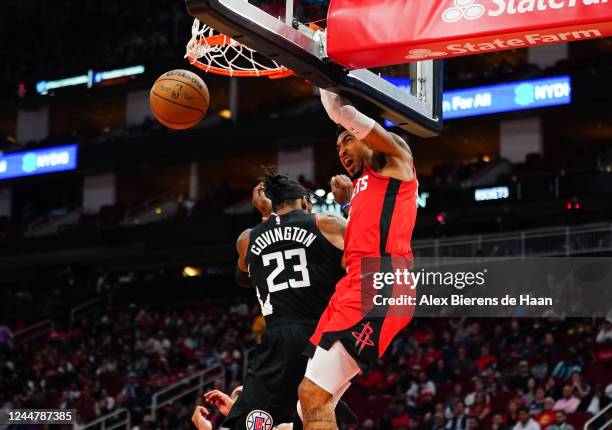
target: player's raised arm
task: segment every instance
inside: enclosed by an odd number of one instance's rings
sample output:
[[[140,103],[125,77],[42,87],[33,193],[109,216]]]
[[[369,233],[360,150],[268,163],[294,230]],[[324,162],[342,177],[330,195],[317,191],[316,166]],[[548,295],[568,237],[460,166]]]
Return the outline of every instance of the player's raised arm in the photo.
[[[265,191],[265,187],[263,182],[259,182],[254,188],[252,194],[252,204],[254,208],[258,210],[261,214],[263,220],[267,219],[271,214],[273,210],[271,200],[266,196]]]
[[[330,118],[333,121],[346,129],[358,139],[375,151],[401,159],[412,163],[412,157],[407,144],[398,136],[389,132],[379,125],[375,120],[360,112],[347,100],[340,96],[324,89],[320,89],[322,103]]]
[[[236,270],[234,279],[237,285],[244,288],[250,288],[252,285],[250,277],[248,271],[248,266],[246,262],[246,256],[248,251],[249,241],[249,237],[250,229],[247,229],[241,233],[237,240],[236,247],[238,254],[238,258]]]
[[[238,254],[239,255],[234,279],[237,284],[244,288],[250,288],[252,285],[246,261],[246,256],[248,252],[249,242],[249,237],[250,229],[246,229],[238,238],[236,246]],[[259,182],[254,188],[252,194],[252,206],[260,212],[264,221],[269,217],[272,212],[272,201],[265,195],[264,182]]]

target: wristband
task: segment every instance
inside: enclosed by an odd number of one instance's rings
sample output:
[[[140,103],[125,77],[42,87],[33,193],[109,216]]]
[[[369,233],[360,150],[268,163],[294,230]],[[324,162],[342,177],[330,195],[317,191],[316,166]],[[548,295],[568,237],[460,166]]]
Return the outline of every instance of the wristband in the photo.
[[[341,210],[343,211],[348,208],[350,207],[350,201],[349,201],[345,202],[345,203],[341,205]]]
[[[350,132],[358,139],[360,140],[366,137],[376,125],[376,121],[360,112],[352,105],[345,105],[339,109],[340,117],[338,123]]]
[[[358,139],[362,139],[367,136],[376,125],[376,121],[360,112],[347,100],[337,94],[321,89],[320,90],[322,103],[331,120],[340,125],[353,134]]]

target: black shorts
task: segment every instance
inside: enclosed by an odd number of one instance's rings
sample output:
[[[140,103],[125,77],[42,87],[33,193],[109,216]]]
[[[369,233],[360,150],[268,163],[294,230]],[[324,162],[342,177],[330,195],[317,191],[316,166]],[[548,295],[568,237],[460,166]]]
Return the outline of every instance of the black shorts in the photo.
[[[298,396],[298,387],[303,378],[308,358],[303,354],[316,325],[316,321],[306,323],[283,320],[279,318],[268,324],[265,332],[262,337],[261,342],[251,356],[242,392],[222,425],[235,430],[270,430],[273,425],[292,422],[295,413]]]

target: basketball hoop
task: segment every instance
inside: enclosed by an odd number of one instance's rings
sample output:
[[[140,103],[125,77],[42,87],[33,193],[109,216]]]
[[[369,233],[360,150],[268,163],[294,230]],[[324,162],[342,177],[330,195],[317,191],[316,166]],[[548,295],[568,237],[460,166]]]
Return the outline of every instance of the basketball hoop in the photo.
[[[271,79],[283,78],[295,75],[292,71],[252,49],[223,34],[215,34],[215,30],[195,18],[192,28],[192,37],[187,45],[185,58],[192,64],[205,72],[234,77],[267,77]]]

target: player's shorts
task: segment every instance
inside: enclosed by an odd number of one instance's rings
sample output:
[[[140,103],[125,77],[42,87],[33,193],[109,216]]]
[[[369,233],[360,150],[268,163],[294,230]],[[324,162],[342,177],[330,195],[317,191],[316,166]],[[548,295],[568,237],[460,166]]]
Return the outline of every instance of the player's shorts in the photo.
[[[293,421],[298,395],[298,387],[303,378],[308,358],[304,356],[303,352],[315,327],[315,322],[299,322],[280,317],[268,324],[260,342],[251,356],[243,390],[224,422],[222,426],[238,430],[268,430],[281,423],[289,423]]]
[[[329,350],[335,342],[340,341],[346,350],[354,359],[360,368],[365,371],[375,365],[382,356],[396,335],[409,324],[412,318],[412,311],[399,315],[388,311],[388,308],[378,307],[373,310],[364,310],[362,303],[362,284],[361,263],[355,263],[349,266],[347,273],[336,285],[336,290],[320,319],[306,352],[308,356],[313,357],[317,346]],[[379,271],[391,271],[391,258],[381,260]],[[395,294],[393,287],[382,294],[388,296]]]

